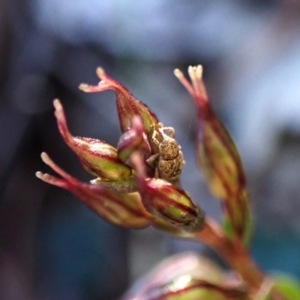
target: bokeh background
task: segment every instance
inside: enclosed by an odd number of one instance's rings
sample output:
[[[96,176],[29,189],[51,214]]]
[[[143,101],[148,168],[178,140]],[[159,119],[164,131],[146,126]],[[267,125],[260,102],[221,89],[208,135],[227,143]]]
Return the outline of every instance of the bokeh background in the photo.
[[[173,240],[153,230],[129,231],[107,224],[90,211],[69,193],[41,182],[33,176],[36,170],[50,171],[40,160],[40,152],[45,151],[60,165],[72,174],[85,181],[92,179],[82,169],[75,157],[63,142],[57,130],[52,104],[53,98],[60,98],[65,108],[70,128],[75,135],[98,138],[116,145],[120,134],[113,93],[85,94],[76,89],[81,82],[97,83],[95,68],[100,66],[130,89],[133,94],[149,106],[166,126],[173,126],[184,151],[187,163],[183,176],[183,185],[209,214],[218,219],[221,215],[218,201],[210,196],[194,161],[195,111],[187,93],[173,75],[173,69],[178,67],[185,71],[190,64],[204,64],[205,80],[214,108],[230,130],[241,152],[247,174],[257,224],[254,239],[252,252],[262,268],[292,273],[300,279],[300,82],[300,2],[296,0],[194,0],[182,1],[160,0],[145,1],[97,0],[0,0],[0,253],[0,299],[9,300],[76,300],[117,299],[132,281],[164,257],[176,252],[191,249],[213,256],[204,246]]]

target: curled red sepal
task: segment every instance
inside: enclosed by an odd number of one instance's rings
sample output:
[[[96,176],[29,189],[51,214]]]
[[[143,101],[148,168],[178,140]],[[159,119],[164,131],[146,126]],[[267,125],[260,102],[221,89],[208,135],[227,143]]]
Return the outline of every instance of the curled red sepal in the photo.
[[[215,196],[222,199],[226,215],[226,219],[230,221],[227,224],[231,231],[230,235],[236,237],[245,241],[249,236],[249,231],[251,231],[251,219],[250,215],[248,194],[246,188],[246,182],[241,160],[237,149],[230,135],[223,124],[215,114],[211,108],[202,77],[203,69],[201,65],[193,67],[189,66],[188,71],[192,84],[188,82],[181,71],[177,69],[174,72],[176,76],[188,91],[196,104],[198,115],[197,142],[197,160],[202,170],[211,192]]]
[[[113,224],[128,228],[143,228],[150,225],[152,223],[153,217],[146,211],[141,202],[140,195],[137,193],[121,193],[109,190],[97,185],[82,183],[58,167],[49,157],[46,153],[42,153],[41,157],[45,164],[46,164],[63,178],[58,178],[51,175],[39,172],[35,173],[38,178],[50,184],[55,185],[68,190],[81,200],[87,206],[107,221]]]
[[[194,204],[188,194],[181,189],[175,187],[170,183],[162,179],[151,178],[147,178],[145,174],[145,165],[141,157],[138,153],[134,153],[131,158],[132,159],[132,163],[137,174],[137,183],[144,207],[146,208],[148,212],[152,214],[158,221],[161,220],[165,223],[186,232],[198,232],[203,228],[204,220],[204,214],[202,210]]]
[[[92,86],[87,84],[81,84],[79,87],[82,91],[87,92],[99,92],[107,90],[114,90],[116,93],[116,101],[120,124],[122,132],[126,131],[130,128],[132,119],[136,114],[141,118],[145,129],[146,134],[150,137],[153,131],[153,127],[159,122],[157,118],[153,112],[144,104],[135,98],[122,84],[108,76],[105,72],[104,69],[99,67],[96,72],[101,81],[96,86]]]

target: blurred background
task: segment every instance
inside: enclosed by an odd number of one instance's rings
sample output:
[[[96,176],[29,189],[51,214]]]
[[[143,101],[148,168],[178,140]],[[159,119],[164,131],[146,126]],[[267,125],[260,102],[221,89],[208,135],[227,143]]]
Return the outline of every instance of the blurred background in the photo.
[[[98,83],[95,73],[96,66],[102,66],[112,76],[127,86],[134,95],[148,105],[165,125],[174,127],[187,161],[183,176],[183,185],[208,214],[217,219],[221,216],[218,201],[211,197],[194,162],[195,113],[192,101],[173,74],[174,67],[186,71],[188,65],[204,64],[204,77],[214,108],[230,130],[241,152],[247,174],[257,224],[252,251],[262,269],[289,272],[300,278],[300,84],[300,2],[296,0],[194,0],[182,1],[160,0],[144,1],[64,0],[1,0],[0,5],[0,266],[0,299],[11,300],[115,299],[123,293],[130,283],[165,256],[191,248],[213,256],[204,246],[173,240],[151,229],[143,231],[129,231],[107,224],[81,204],[79,200],[65,191],[46,184],[35,178],[34,174],[37,170],[52,172],[40,161],[40,152],[45,151],[65,170],[84,181],[92,179],[83,170],[75,157],[63,142],[58,132],[52,106],[53,98],[60,98],[65,108],[71,132],[77,135],[102,139],[116,146],[120,133],[113,93],[85,94],[77,89],[81,82]]]

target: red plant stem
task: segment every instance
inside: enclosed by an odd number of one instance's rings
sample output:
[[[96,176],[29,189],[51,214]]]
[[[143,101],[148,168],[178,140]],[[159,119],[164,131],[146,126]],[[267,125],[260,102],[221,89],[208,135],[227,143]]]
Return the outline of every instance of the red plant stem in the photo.
[[[199,232],[191,239],[202,242],[206,244],[217,252],[228,264],[232,269],[232,270],[236,271],[249,286],[253,294],[257,293],[261,287],[266,278],[262,271],[259,268],[253,260],[249,252],[246,247],[242,245],[239,241],[232,241],[227,237],[222,229],[217,222],[210,218],[206,217],[204,228]],[[276,300],[282,300],[286,299],[279,291],[274,288],[271,291],[271,299]]]

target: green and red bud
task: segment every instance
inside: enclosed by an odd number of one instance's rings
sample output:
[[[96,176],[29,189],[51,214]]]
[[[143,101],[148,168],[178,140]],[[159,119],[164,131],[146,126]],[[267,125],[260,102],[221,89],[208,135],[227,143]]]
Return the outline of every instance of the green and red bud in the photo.
[[[87,84],[81,84],[79,87],[82,91],[87,92],[99,92],[107,90],[114,90],[116,94],[116,101],[120,124],[122,132],[127,131],[131,126],[131,122],[134,116],[139,116],[142,120],[143,125],[145,129],[145,132],[150,139],[153,129],[153,125],[160,123],[154,113],[150,111],[148,107],[133,96],[122,84],[108,76],[103,69],[99,67],[96,72],[101,81],[96,86],[92,86]]]
[[[188,194],[181,189],[175,187],[165,180],[157,178],[147,178],[145,174],[145,164],[138,152],[132,155],[132,164],[133,164],[137,174],[137,185],[144,205],[148,212],[149,212],[159,220],[163,220],[167,224],[186,232],[196,232],[202,229],[204,222],[204,214],[201,209],[194,204]]]
[[[206,119],[199,119],[197,146],[197,156],[198,162],[204,172],[209,184],[212,194],[219,198],[226,199],[226,198],[238,195],[241,190],[245,187],[246,182],[240,158],[234,143],[224,126],[214,114],[212,114]]]
[[[167,258],[146,275],[137,281],[121,300],[139,299],[140,300],[195,300],[204,300],[208,299],[213,300],[225,300],[229,299],[242,300],[250,300],[247,296],[247,289],[240,282],[232,283],[227,274],[218,266],[208,259],[191,252],[186,252]]]
[[[194,67],[190,66],[188,71],[192,84],[190,84],[180,70],[174,70],[176,76],[189,92],[194,101],[197,108],[198,116],[197,143],[197,160],[203,173],[212,194],[217,197],[222,199],[227,217],[229,219],[235,236],[243,240],[249,234],[250,222],[248,193],[246,191],[246,182],[241,160],[237,149],[233,141],[225,127],[212,110],[202,78],[202,74],[203,70],[202,66]]]
[[[99,177],[103,180],[110,181],[117,181],[128,180],[132,175],[132,169],[123,162],[118,156],[116,148],[109,144],[103,141],[95,139],[80,137],[75,137],[71,135],[68,128],[63,108],[58,99],[54,100],[55,113],[59,130],[66,144],[75,152],[83,166],[88,172],[95,176]]]
[[[140,195],[137,193],[122,193],[109,190],[101,186],[94,184],[88,184],[82,183],[58,167],[49,157],[46,153],[42,153],[41,157],[45,164],[51,167],[51,168],[63,178],[58,178],[51,175],[39,172],[35,173],[38,178],[48,183],[68,190],[82,201],[87,206],[107,221],[113,224],[128,228],[143,228],[152,224],[153,218],[145,209],[141,201]]]

